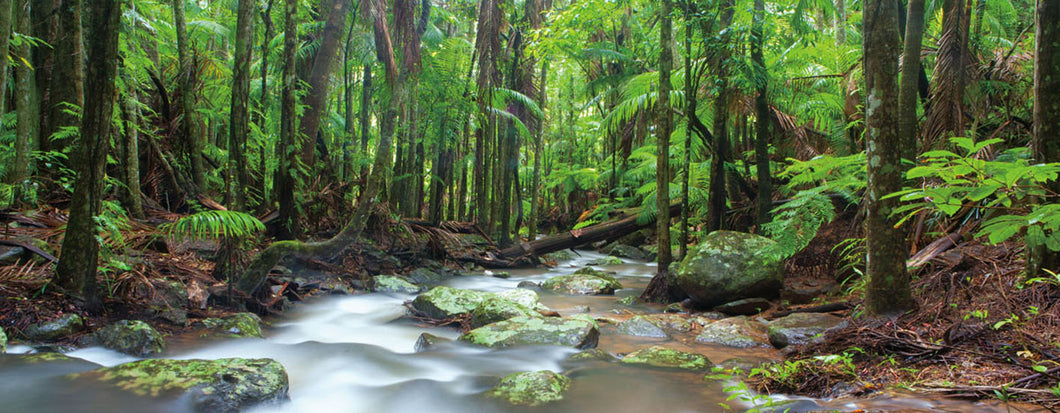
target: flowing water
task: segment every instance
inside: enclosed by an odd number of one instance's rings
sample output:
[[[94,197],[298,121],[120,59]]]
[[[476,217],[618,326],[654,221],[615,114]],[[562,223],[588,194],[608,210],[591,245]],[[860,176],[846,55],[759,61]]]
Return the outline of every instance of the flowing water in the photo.
[[[752,406],[733,399],[724,390],[730,383],[705,380],[703,374],[665,371],[624,366],[613,362],[566,362],[575,349],[545,346],[490,350],[450,342],[428,352],[415,353],[414,345],[421,332],[454,339],[459,333],[453,328],[424,326],[405,318],[404,302],[412,296],[375,293],[321,298],[299,306],[273,323],[265,339],[200,340],[181,336],[172,341],[163,357],[178,359],[240,357],[277,359],[289,372],[291,401],[282,405],[259,407],[254,412],[502,412],[519,410],[480,396],[506,374],[523,371],[548,370],[568,373],[573,383],[564,400],[533,411],[564,412],[703,412],[728,411],[721,403],[739,412]],[[93,363],[109,367],[136,359],[98,347],[69,352],[74,361],[39,365],[14,362],[8,357],[0,365],[0,412],[42,412],[187,411],[186,403],[170,402],[162,405],[118,391],[73,386],[60,375],[93,368]],[[656,269],[652,264],[627,261],[624,265],[602,267],[618,273],[616,277],[625,287],[614,296],[566,296],[541,292],[541,302],[564,315],[588,311],[593,317],[618,318],[637,312],[657,312],[660,308],[620,306],[616,299],[640,293]],[[919,397],[892,395],[872,400],[821,401],[773,396],[794,412],[818,410],[963,411],[1006,411],[997,407]],[[748,360],[778,359],[778,352],[771,350],[739,350],[695,343],[689,336],[663,339],[638,338],[616,334],[613,326],[602,325],[600,348],[617,355],[658,343],[703,354],[718,363],[736,357]],[[539,282],[553,276],[572,272],[600,254],[582,252],[580,256],[553,269],[512,270],[508,279],[480,276],[452,277],[449,286],[488,291],[511,289],[523,280]],[[14,353],[31,350],[20,345],[9,350]]]

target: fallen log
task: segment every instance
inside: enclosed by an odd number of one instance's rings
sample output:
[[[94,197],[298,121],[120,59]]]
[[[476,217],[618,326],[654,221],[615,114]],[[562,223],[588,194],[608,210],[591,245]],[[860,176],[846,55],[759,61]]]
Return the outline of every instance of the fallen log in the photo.
[[[529,242],[521,243],[500,251],[500,257],[514,260],[517,258],[530,255],[537,256],[565,249],[573,248],[584,244],[602,241],[610,241],[654,225],[655,219],[644,222],[638,222],[638,214],[630,214],[610,221],[575,230],[572,230]],[[670,206],[670,216],[675,216],[681,212],[681,204],[677,203]]]
[[[960,243],[963,238],[963,233],[957,232],[945,236],[933,242],[921,250],[907,261],[907,268],[913,269],[921,266],[927,263],[942,253],[952,248]]]

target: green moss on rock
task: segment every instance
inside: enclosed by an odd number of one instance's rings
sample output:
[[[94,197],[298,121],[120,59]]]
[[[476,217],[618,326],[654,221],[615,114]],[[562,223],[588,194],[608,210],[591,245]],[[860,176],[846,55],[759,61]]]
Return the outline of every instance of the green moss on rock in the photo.
[[[739,316],[720,320],[705,325],[696,338],[697,342],[710,343],[739,348],[764,347],[769,347],[769,343],[766,326],[760,322],[752,320],[744,316]]]
[[[231,358],[215,360],[176,360],[158,359],[144,360],[65,376],[74,381],[86,380],[95,381],[127,391],[140,396],[159,398],[184,398],[191,401],[194,411],[205,412],[233,412],[264,403],[277,403],[288,399],[288,377],[284,366],[272,359],[247,359]]]
[[[488,347],[503,348],[521,345],[556,345],[573,347],[583,349],[595,347],[598,343],[599,331],[593,320],[575,316],[566,318],[517,317],[483,326],[470,331],[460,336],[459,340]]]
[[[203,320],[204,326],[212,332],[207,335],[233,338],[254,337],[262,338],[262,321],[256,314],[243,312],[245,313],[238,313],[221,318],[211,318]]]
[[[660,346],[653,346],[629,354],[620,360],[622,363],[635,365],[644,365],[654,367],[698,371],[707,370],[712,367],[712,363],[707,357],[697,354],[684,352]]]
[[[7,336],[5,332],[1,326],[0,329],[0,353],[5,353],[7,348],[7,340],[8,342]]]
[[[613,294],[615,290],[623,288],[621,284],[611,276],[605,273],[595,274],[577,272],[573,274],[553,277],[545,281],[541,284],[542,288],[555,292],[560,293],[582,295],[598,295]]]
[[[412,309],[423,316],[437,320],[443,320],[470,313],[489,296],[489,294],[471,290],[460,289],[444,286],[439,286],[417,296],[412,302]]]
[[[390,293],[413,294],[419,293],[422,289],[421,287],[411,283],[401,277],[386,275],[379,275],[372,278],[371,291],[376,292]]]
[[[144,357],[161,352],[165,346],[165,342],[161,334],[145,322],[137,320],[122,320],[98,330],[94,335],[102,346],[124,353],[140,357]]]
[[[779,296],[782,285],[783,260],[774,252],[776,243],[770,239],[756,235],[730,231],[715,231],[710,234],[679,263],[675,272],[675,283],[700,307],[711,307],[735,300],[754,297],[773,298]]]
[[[55,320],[28,326],[24,331],[25,335],[31,340],[40,341],[54,341],[62,338],[67,337],[84,329],[84,321],[82,317],[76,314],[68,313]]]
[[[543,370],[544,371],[513,373],[503,378],[499,384],[487,393],[491,397],[505,400],[514,405],[527,406],[537,406],[563,399],[563,394],[570,386],[571,381],[568,377],[551,371]]]
[[[477,306],[471,313],[470,324],[471,328],[478,328],[493,323],[510,319],[516,317],[540,317],[540,314],[518,303],[494,296],[486,299]]]
[[[617,332],[621,334],[643,337],[664,338],[669,336],[663,329],[652,320],[644,316],[635,316],[618,325]]]

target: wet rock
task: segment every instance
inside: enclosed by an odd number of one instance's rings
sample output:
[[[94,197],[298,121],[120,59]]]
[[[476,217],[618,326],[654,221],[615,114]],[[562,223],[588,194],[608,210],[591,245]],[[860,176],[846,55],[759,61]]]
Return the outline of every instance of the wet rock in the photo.
[[[738,372],[742,374],[749,374],[754,369],[772,361],[761,357],[751,357],[747,358],[737,357],[724,360],[716,366],[729,372]]]
[[[487,393],[491,397],[505,400],[514,405],[525,406],[536,406],[563,399],[563,394],[570,386],[571,380],[566,376],[551,371],[544,370],[533,372],[513,373],[503,378],[499,384]]]
[[[188,293],[186,287],[181,282],[173,280],[153,280],[150,285],[139,284],[135,289],[136,295],[144,298],[150,308],[149,313],[153,316],[164,320],[172,324],[183,326],[187,321]],[[212,298],[225,300],[224,291]]]
[[[607,256],[601,258],[595,259],[588,262],[587,265],[601,266],[612,265],[621,265],[625,263],[619,258],[612,256]]]
[[[531,310],[546,309],[548,308],[539,303],[539,296],[535,291],[524,289],[513,289],[511,290],[506,290],[494,293],[494,296],[506,300],[519,304]]]
[[[238,313],[220,318],[209,318],[202,321],[203,325],[212,332],[207,335],[233,338],[254,337],[262,338],[262,321],[256,314],[243,312],[245,313]]]
[[[715,311],[733,316],[744,315],[755,315],[767,310],[772,307],[772,303],[768,300],[761,298],[749,298],[734,301],[714,307]]]
[[[672,314],[647,314],[649,315],[639,316],[645,318],[653,324],[667,330],[682,332],[689,332],[696,328],[696,324],[702,325],[709,324],[710,321],[705,320],[700,317],[689,317],[684,315]]]
[[[412,309],[423,316],[437,320],[444,320],[472,312],[489,294],[471,290],[457,289],[445,286],[439,286],[417,296],[412,302]]]
[[[435,350],[440,344],[451,342],[453,340],[433,335],[429,333],[422,333],[418,338],[414,346],[415,352],[423,352]]]
[[[565,318],[551,317],[547,318],[539,317],[518,317],[484,326],[470,331],[460,336],[459,340],[488,347],[503,348],[521,345],[532,345],[536,344],[568,346],[582,349],[593,348],[597,345],[599,337],[599,331],[594,320],[587,316],[574,316]]]
[[[635,296],[626,296],[616,301],[617,304],[625,306],[632,306],[636,305],[639,301],[637,297]]]
[[[161,334],[145,322],[137,320],[122,320],[104,327],[95,333],[95,337],[99,344],[107,348],[138,357],[144,357],[161,352],[165,346],[165,342]]]
[[[770,253],[775,242],[767,238],[755,235],[729,231],[715,231],[710,234],[681,261],[675,272],[675,282],[690,298],[697,307],[709,308],[738,299],[757,297],[774,298],[779,295],[782,284],[782,262],[776,254]]]
[[[417,268],[407,275],[406,277],[409,282],[419,285],[436,285],[444,281],[445,277],[444,273],[425,268]]]
[[[416,294],[423,290],[421,287],[413,284],[400,277],[388,275],[379,275],[372,278],[370,285],[370,291],[375,292],[391,293],[410,294]]]
[[[30,325],[23,331],[27,338],[34,341],[54,341],[62,338],[67,337],[84,329],[84,321],[82,317],[76,314],[68,313],[55,320]]]
[[[635,316],[618,325],[617,329],[618,333],[628,335],[643,337],[665,338],[669,336],[663,329],[644,316]]]
[[[469,323],[472,328],[476,328],[497,322],[507,320],[516,317],[540,317],[540,314],[521,304],[495,296],[486,299],[479,304],[471,313],[471,317]]]
[[[697,354],[684,352],[660,346],[653,346],[646,349],[639,350],[629,354],[621,359],[621,363],[636,365],[643,365],[662,368],[698,371],[707,370],[711,368],[713,364],[707,357]]]
[[[195,412],[237,412],[257,405],[278,403],[288,399],[288,374],[281,364],[272,359],[247,359],[231,358],[215,360],[185,360],[149,359],[64,376],[72,380],[96,382],[114,387],[144,397],[187,400]]]
[[[608,352],[598,348],[594,348],[592,349],[584,350],[569,356],[567,360],[576,362],[585,361],[594,361],[611,362],[616,360],[616,358]]]
[[[829,329],[839,326],[844,322],[842,318],[828,314],[812,313],[795,313],[775,320],[769,324],[768,331],[769,341],[777,348],[783,348],[789,345],[797,345],[806,344]]]
[[[0,246],[0,265],[4,266],[13,265],[19,262],[23,259],[27,251],[25,248],[16,246]]]
[[[739,316],[716,321],[705,326],[695,340],[704,343],[710,343],[739,348],[764,347],[769,347],[769,339],[766,326],[760,322],[751,320],[744,316]]]
[[[574,255],[568,250],[561,250],[546,254],[540,256],[546,261],[553,261],[557,262],[570,260],[574,258]]]
[[[647,260],[647,254],[639,248],[628,245],[618,244],[609,248],[608,254],[612,256],[637,260]]]
[[[507,279],[511,277],[510,273],[505,271],[497,272],[495,272],[487,270],[486,272],[485,270],[485,275],[496,278],[503,279]]]
[[[589,271],[580,270],[574,274],[557,276],[544,281],[540,286],[544,289],[559,293],[582,295],[598,295],[613,294],[615,290],[623,288],[620,283],[608,274],[588,268]]]
[[[522,281],[517,284],[517,288],[522,289],[536,290],[540,290],[541,286],[537,283],[530,281]]]
[[[819,296],[826,295],[834,291],[837,286],[835,282],[831,280],[815,280],[811,279],[792,283],[786,286],[781,293],[781,299],[785,300],[794,305],[810,303]]]
[[[672,303],[668,305],[667,305],[664,310],[665,313],[679,313],[686,312],[686,311],[683,306],[679,303]]]

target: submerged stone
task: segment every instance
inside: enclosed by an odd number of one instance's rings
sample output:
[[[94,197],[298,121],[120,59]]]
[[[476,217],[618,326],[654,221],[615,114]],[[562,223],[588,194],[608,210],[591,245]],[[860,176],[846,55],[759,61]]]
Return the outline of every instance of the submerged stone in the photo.
[[[794,313],[776,320],[769,324],[768,331],[769,342],[779,349],[791,345],[799,345],[808,343],[829,329],[839,326],[843,323],[843,319],[829,314],[811,313]]]
[[[68,313],[55,320],[30,325],[24,330],[24,334],[31,340],[38,341],[54,341],[84,330],[84,321],[82,317],[76,314]]]
[[[517,317],[483,326],[470,331],[460,336],[459,340],[488,347],[503,348],[521,345],[556,345],[573,347],[581,349],[592,348],[597,345],[599,337],[599,331],[594,320],[587,316],[574,316],[568,318],[548,317]]]
[[[617,359],[606,351],[598,348],[594,348],[581,351],[568,357],[567,361],[598,361],[609,362],[614,361]]]
[[[563,394],[570,386],[571,380],[566,376],[551,371],[544,370],[533,372],[513,373],[503,378],[499,384],[488,392],[488,396],[508,401],[512,405],[531,406],[536,406],[563,399]]]
[[[651,320],[644,316],[635,316],[618,325],[617,331],[621,334],[643,337],[665,338],[669,336],[665,331]]]
[[[615,290],[622,288],[622,285],[609,275],[601,272],[597,273],[581,273],[577,272],[573,274],[553,277],[545,281],[541,284],[542,288],[555,292],[560,293],[580,295],[598,295],[613,294]]]
[[[772,240],[756,235],[730,231],[716,231],[711,233],[680,262],[675,273],[675,282],[691,299],[696,306],[709,308],[735,300],[756,297],[773,298],[778,297],[782,286],[783,259],[772,252],[776,243]]]
[[[421,285],[435,285],[440,283],[445,279],[445,275],[443,273],[426,268],[417,268],[411,272],[406,276],[407,280],[414,284]]]
[[[748,319],[745,315],[719,320],[705,325],[696,338],[697,342],[710,343],[739,348],[762,347],[769,347],[769,341],[766,326],[760,322]]]
[[[444,286],[439,286],[417,296],[411,303],[412,309],[421,315],[436,320],[443,320],[470,313],[483,301],[487,298],[489,294],[471,290],[460,289]]]
[[[262,321],[256,314],[243,312],[234,314],[220,318],[209,318],[202,321],[205,327],[213,332],[207,335],[233,338],[252,337],[262,338]]]
[[[137,320],[122,320],[104,327],[94,334],[101,346],[138,357],[144,357],[161,352],[165,346],[165,342],[161,334],[145,322]]]
[[[421,333],[414,346],[415,352],[422,352],[431,351],[437,348],[437,346],[443,343],[451,342],[452,340],[434,335],[429,333]]]
[[[622,244],[618,244],[610,247],[608,252],[610,256],[640,260],[645,260],[648,256],[643,250],[637,247]]]
[[[546,254],[541,256],[544,260],[549,261],[553,261],[557,262],[570,260],[574,258],[574,255],[568,250],[561,250]]]
[[[415,285],[400,277],[389,275],[379,275],[372,278],[370,290],[373,292],[413,294],[419,293],[423,289],[419,286]]]
[[[181,399],[188,400],[195,412],[231,412],[240,411],[256,405],[278,403],[288,399],[288,375],[282,364],[270,359],[248,359],[231,358],[215,360],[185,360],[149,359],[64,376],[75,381],[96,381],[143,397]]]
[[[698,354],[684,352],[660,346],[653,346],[646,349],[639,350],[629,354],[620,360],[623,364],[644,365],[662,368],[687,370],[698,371],[706,370],[712,367],[712,362],[705,356]]]

